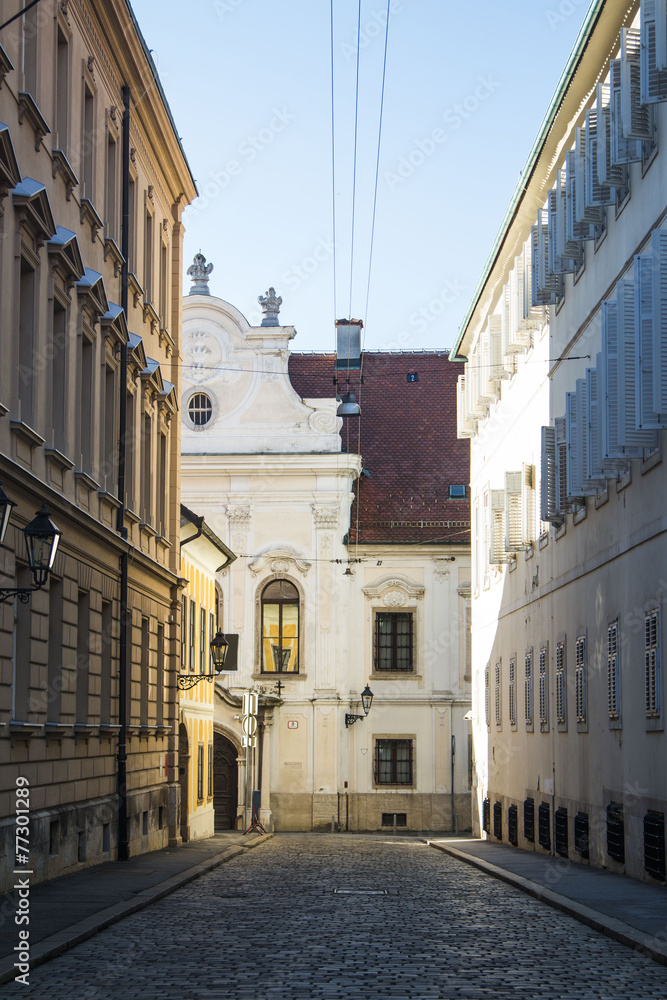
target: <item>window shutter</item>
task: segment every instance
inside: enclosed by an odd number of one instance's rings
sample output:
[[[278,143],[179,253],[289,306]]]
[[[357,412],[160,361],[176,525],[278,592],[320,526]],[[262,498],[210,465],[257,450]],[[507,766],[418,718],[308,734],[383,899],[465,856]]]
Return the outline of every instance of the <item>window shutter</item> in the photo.
[[[620,445],[653,448],[658,444],[656,431],[638,429],[636,423],[637,394],[636,359],[636,335],[635,286],[633,282],[621,279],[617,284],[618,354],[618,437]]]
[[[575,217],[577,222],[586,223],[604,224],[605,218],[605,213],[603,208],[588,205],[586,197],[586,128],[577,127],[575,131],[575,155],[574,159],[575,167]]]
[[[533,289],[532,301],[535,306],[553,304],[562,296],[562,285],[560,275],[551,273],[549,269],[548,210],[539,209],[537,219],[537,226],[532,227],[532,267]]]
[[[487,411],[487,407],[480,394],[479,387],[481,375],[481,365],[480,342],[478,337],[477,343],[474,347],[466,367],[466,380],[465,384],[467,399],[467,411],[470,416],[476,419],[484,417]]]
[[[602,452],[605,459],[642,457],[642,448],[620,444],[619,435],[619,360],[618,305],[616,300],[603,300],[602,305],[602,328],[601,377],[600,381],[602,409]]]
[[[641,66],[640,62],[641,44],[640,30],[625,27],[621,31],[621,113],[623,138],[647,141],[652,141],[654,133],[653,124],[653,117],[650,107],[642,102],[641,93]]]
[[[556,714],[557,722],[561,725],[565,724],[566,718],[565,648],[565,644],[561,641],[556,644]]]
[[[533,305],[533,296],[534,278],[532,264],[532,240],[525,242],[522,249],[522,257],[523,265],[522,272],[523,294],[523,302],[518,302],[518,313],[522,318],[523,322],[518,325],[516,329],[525,330],[539,329],[548,319],[548,315],[543,305]]]
[[[500,390],[499,381],[510,377],[513,373],[513,367],[505,363],[505,353],[503,349],[504,331],[508,323],[507,317],[509,310],[509,285],[506,285],[503,292],[503,297],[501,305],[502,314],[490,316],[488,322],[489,357],[490,361],[490,372],[495,382],[497,399]]]
[[[646,717],[655,718],[659,717],[661,712],[660,695],[660,647],[659,624],[659,612],[657,608],[645,613],[645,687]]]
[[[563,515],[569,508],[569,504],[567,498],[567,452],[566,421],[565,417],[554,418],[554,426],[556,434],[556,489],[557,513]]]
[[[655,411],[653,403],[654,375],[653,371],[654,335],[654,321],[652,285],[653,281],[653,256],[649,254],[636,255],[634,261],[635,305],[635,326],[636,330],[635,351],[635,361],[637,382],[636,399],[636,423],[639,428],[648,429],[655,429],[667,426],[667,414],[660,414]]]
[[[457,434],[458,438],[468,438],[474,436],[476,425],[475,421],[468,412],[466,402],[466,391],[465,387],[466,379],[466,374],[461,374],[457,381]]]
[[[609,624],[607,637],[608,647],[607,667],[608,675],[608,712],[610,719],[617,720],[620,715],[620,681],[618,635],[618,619]]]
[[[576,154],[573,149],[566,152],[566,237],[568,241],[582,241],[595,239],[595,224],[590,222],[578,222],[576,215],[577,195],[576,172]]]
[[[576,392],[567,392],[566,397],[566,429],[567,451],[566,491],[568,501],[577,503],[582,494],[582,484],[579,479],[580,460],[579,456],[580,450],[580,437],[577,419],[578,413],[577,407]]]
[[[612,163],[611,137],[610,88],[608,84],[598,83],[597,90],[598,138],[597,157],[598,179],[601,185],[609,184],[616,189],[616,195],[628,188],[627,164],[616,164]]]
[[[498,391],[494,368],[492,364],[490,332],[488,324],[483,330],[479,338],[481,365],[479,383],[479,394],[482,401],[490,403],[498,399]]]
[[[591,443],[587,386],[588,378],[576,379],[576,403],[577,413],[576,417],[580,444],[578,455],[577,481],[582,484],[582,491],[584,495],[593,495],[600,489],[606,487],[606,479],[601,475],[594,477],[589,475],[590,461],[589,451]]]
[[[556,427],[544,426],[541,429],[541,519],[545,522],[549,522],[559,525],[563,523],[563,514],[558,510],[557,476]]]
[[[655,410],[663,416],[667,411],[667,230],[653,230],[651,244],[653,260],[653,316],[654,320],[653,357],[653,405]]]
[[[556,188],[556,215],[555,219],[556,233],[556,251],[563,261],[562,271],[573,271],[584,261],[584,249],[581,240],[568,240],[567,235],[567,183],[565,170],[558,170]]]
[[[599,410],[597,372],[596,368],[586,368],[586,407],[587,429],[587,449],[585,475],[587,480],[603,477],[602,466],[602,459],[601,422]]]
[[[576,638],[575,653],[575,709],[576,719],[578,723],[582,724],[586,723],[586,636],[580,636]]]
[[[505,547],[508,553],[513,552],[526,548],[531,544],[533,533],[533,478],[532,465],[524,464],[520,471],[505,473]]]
[[[616,204],[616,192],[613,187],[601,184],[599,180],[598,150],[604,146],[605,136],[600,130],[600,120],[597,109],[589,109],[586,113],[586,136],[585,169],[586,173],[585,200],[587,205],[601,207]]]
[[[667,100],[666,29],[665,23],[666,17],[664,0],[641,0],[641,54],[640,89],[641,101],[647,105]]]
[[[489,562],[493,565],[498,565],[507,561],[508,556],[505,550],[505,495],[503,490],[490,490],[490,515],[491,525],[489,535]]]
[[[610,122],[611,144],[611,161],[615,165],[641,161],[643,153],[641,140],[629,139],[625,138],[623,131],[621,88],[621,59],[610,60]]]

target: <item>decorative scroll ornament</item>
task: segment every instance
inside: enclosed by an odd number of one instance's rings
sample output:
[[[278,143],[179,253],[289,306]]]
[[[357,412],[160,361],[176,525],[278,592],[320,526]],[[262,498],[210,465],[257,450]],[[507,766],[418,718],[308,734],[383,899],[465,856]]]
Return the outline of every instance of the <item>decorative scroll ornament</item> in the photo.
[[[280,296],[276,296],[275,287],[270,287],[264,296],[258,296],[258,302],[262,308],[263,316],[261,324],[262,327],[271,326],[279,326],[278,313],[283,300]]]
[[[304,578],[313,565],[299,556],[296,552],[285,548],[281,548],[270,552],[266,552],[257,556],[249,563],[248,568],[256,576],[268,568],[271,572],[282,574],[299,572]]]
[[[226,506],[226,513],[230,526],[234,530],[248,530],[250,526],[250,522],[252,517],[252,509],[249,507],[235,506]]]
[[[407,599],[405,593],[398,590],[390,590],[383,595],[383,602],[386,607],[401,607],[405,605]]]
[[[339,419],[334,412],[326,410],[317,410],[309,416],[309,425],[312,430],[318,433],[327,434],[337,433]]]
[[[340,514],[340,509],[338,505],[327,505],[311,504],[316,529],[334,528],[338,526]]]
[[[207,264],[205,256],[200,252],[195,255],[192,263],[186,273],[190,276],[193,283],[189,293],[191,295],[210,295],[208,284],[208,277],[214,268],[212,263]]]

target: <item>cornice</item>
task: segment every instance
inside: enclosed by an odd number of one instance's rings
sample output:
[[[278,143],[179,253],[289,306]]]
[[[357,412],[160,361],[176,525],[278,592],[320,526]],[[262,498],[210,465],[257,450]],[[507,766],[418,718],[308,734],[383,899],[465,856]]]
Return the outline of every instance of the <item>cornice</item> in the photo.
[[[262,454],[253,455],[243,454],[219,455],[204,453],[182,453],[181,460],[182,471],[194,479],[209,478],[214,475],[262,473],[280,476],[301,475],[306,472],[344,477],[358,477],[361,471],[361,456],[348,453],[308,453]]]

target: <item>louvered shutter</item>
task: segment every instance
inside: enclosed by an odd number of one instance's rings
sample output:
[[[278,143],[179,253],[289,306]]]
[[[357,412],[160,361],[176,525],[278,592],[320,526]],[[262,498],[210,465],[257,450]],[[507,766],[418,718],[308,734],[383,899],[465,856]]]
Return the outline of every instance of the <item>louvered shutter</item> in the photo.
[[[575,392],[567,392],[566,397],[566,429],[567,451],[566,489],[568,502],[576,502],[582,495],[582,485],[578,478],[580,465],[579,456],[580,445],[579,440],[579,430],[577,422],[577,405]]]
[[[550,522],[558,525],[563,523],[563,515],[558,510],[556,428],[544,425],[541,429],[541,519],[545,522]]]
[[[556,194],[556,216],[555,220],[556,232],[556,251],[564,264],[562,271],[576,270],[579,265],[583,263],[584,257],[584,250],[582,242],[578,240],[567,240],[567,192],[566,171],[558,169],[557,173]]]
[[[499,393],[499,381],[510,377],[513,373],[513,368],[505,362],[505,353],[503,349],[504,329],[508,324],[507,316],[509,312],[509,287],[505,285],[501,307],[501,314],[489,317],[488,324],[489,350],[491,373],[496,382],[496,393]]]
[[[642,448],[622,445],[619,440],[619,363],[618,306],[616,300],[603,300],[602,306],[601,396],[602,408],[602,447],[604,459],[642,457]]]
[[[476,425],[474,420],[467,411],[465,386],[466,378],[466,374],[462,374],[458,377],[457,384],[457,436],[460,438],[468,438],[474,435]]]
[[[610,123],[611,145],[611,164],[626,164],[642,160],[643,153],[641,140],[624,138],[623,127],[621,89],[621,60],[611,60],[610,65]]]
[[[608,84],[598,83],[596,89],[596,107],[598,120],[597,133],[598,142],[597,149],[597,162],[598,180],[601,185],[609,185],[616,189],[615,192],[618,197],[628,187],[627,172],[627,164],[612,164],[611,145],[610,96],[610,88]]]
[[[586,129],[578,127],[575,131],[575,155],[574,159],[575,167],[575,218],[578,223],[585,223],[604,224],[605,218],[604,209],[588,205],[586,199]]]
[[[533,305],[533,294],[534,280],[532,262],[532,239],[525,242],[522,249],[522,256],[523,266],[522,271],[523,293],[523,303],[519,305],[519,312],[524,321],[517,326],[517,330],[526,331],[539,328],[543,323],[547,322],[548,316],[546,309],[541,304]]]
[[[566,417],[559,417],[554,419],[554,424],[556,435],[556,487],[557,513],[564,514],[569,508],[569,504],[567,498],[567,452]]]
[[[578,439],[576,481],[581,484],[583,495],[594,495],[598,490],[606,485],[606,479],[599,477],[592,479],[588,478],[590,436],[589,431],[589,414],[587,396],[587,378],[576,379],[576,421],[578,432]]]
[[[598,480],[602,486],[606,481],[602,465],[602,447],[601,424],[599,410],[597,372],[596,368],[586,368],[586,405],[587,443],[584,476],[587,481]]]
[[[636,334],[635,285],[632,281],[622,280],[617,283],[616,295],[618,328],[618,439],[620,445],[647,448],[657,447],[658,441],[656,431],[638,429],[636,422],[637,395],[636,358]]]
[[[480,398],[486,402],[490,402],[495,401],[498,397],[498,390],[494,370],[492,364],[490,334],[488,324],[483,330],[479,339],[481,364],[480,373],[479,390]]]
[[[640,97],[645,106],[667,100],[667,67],[664,63],[667,56],[665,41],[665,5],[663,0],[641,0],[641,77]]]
[[[498,565],[507,561],[508,556],[505,550],[505,494],[503,490],[490,490],[490,505],[489,562],[493,565]]]
[[[519,472],[505,472],[505,515],[506,551],[515,552],[529,546],[532,540],[533,502],[533,481],[532,466],[524,464]]]
[[[588,222],[578,222],[576,216],[577,191],[576,176],[576,155],[574,149],[566,152],[566,237],[568,241],[582,241],[595,239],[596,232],[594,223]]]
[[[664,415],[667,411],[667,230],[653,230],[651,238],[651,246],[653,261],[653,315],[654,319],[653,356],[653,406],[657,412]]]
[[[641,93],[641,65],[640,61],[641,45],[640,30],[624,27],[621,31],[621,106],[622,134],[625,139],[652,141],[654,136],[653,117],[650,107],[642,102]]]
[[[532,301],[535,306],[553,304],[562,296],[562,283],[560,275],[549,272],[548,220],[548,212],[543,209],[539,209],[537,219],[537,225],[531,229],[532,241],[532,280],[533,294]]]
[[[585,171],[586,176],[585,193],[586,205],[600,207],[616,204],[616,192],[614,187],[601,184],[599,180],[598,151],[604,144],[604,135],[599,132],[600,120],[597,109],[589,109],[586,113],[586,148]]]
[[[635,358],[637,380],[636,403],[636,423],[639,428],[654,429],[667,426],[667,414],[663,415],[656,413],[653,404],[653,354],[654,320],[652,286],[653,274],[653,256],[650,254],[636,255],[634,260],[635,304],[635,325],[636,329]]]
[[[478,338],[477,344],[471,353],[466,369],[466,380],[465,384],[467,400],[467,411],[470,416],[476,419],[480,419],[486,415],[487,407],[480,394],[479,389],[481,374],[481,364],[480,343]]]

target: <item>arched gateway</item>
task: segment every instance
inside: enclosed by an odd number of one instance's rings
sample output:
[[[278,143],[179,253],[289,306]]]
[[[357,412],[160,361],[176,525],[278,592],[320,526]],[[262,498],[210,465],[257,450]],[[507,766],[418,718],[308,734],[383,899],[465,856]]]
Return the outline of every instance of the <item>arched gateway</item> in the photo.
[[[237,750],[231,742],[223,735],[216,731],[214,735],[214,816],[215,830],[234,829],[236,825],[238,780]]]

